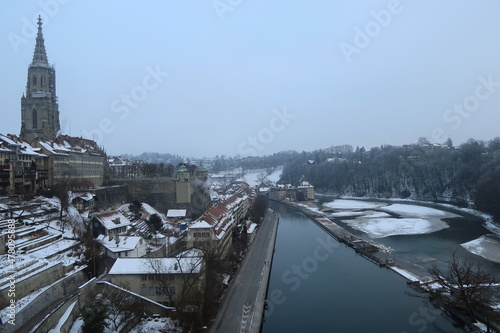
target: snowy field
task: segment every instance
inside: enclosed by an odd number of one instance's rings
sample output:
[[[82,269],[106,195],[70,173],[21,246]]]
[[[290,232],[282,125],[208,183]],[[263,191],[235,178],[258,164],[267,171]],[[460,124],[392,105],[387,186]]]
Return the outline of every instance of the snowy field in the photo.
[[[263,180],[274,185],[278,182],[282,173],[282,167],[278,167],[270,173],[263,169],[258,170],[247,171],[243,172],[242,168],[225,171],[218,173],[211,174],[211,179],[213,183],[217,182],[216,178],[227,176],[235,176],[240,178],[236,178],[237,181],[242,181],[248,183],[252,187],[260,185],[262,180]]]
[[[371,238],[375,239],[398,235],[414,235],[430,233],[438,231],[448,227],[448,224],[442,220],[443,218],[456,217],[458,215],[432,208],[408,204],[392,204],[353,200],[342,199],[322,204],[325,208],[337,210],[329,215],[337,218],[354,217],[353,219],[345,219],[341,221],[355,229],[365,233]],[[400,218],[393,217],[389,213],[399,214]]]
[[[248,172],[242,177],[238,179],[247,183],[252,187],[254,187],[260,185],[262,179],[273,184],[273,185],[277,183],[279,180],[282,173],[282,168],[278,168],[270,173],[265,172],[267,171],[261,170],[249,172]]]

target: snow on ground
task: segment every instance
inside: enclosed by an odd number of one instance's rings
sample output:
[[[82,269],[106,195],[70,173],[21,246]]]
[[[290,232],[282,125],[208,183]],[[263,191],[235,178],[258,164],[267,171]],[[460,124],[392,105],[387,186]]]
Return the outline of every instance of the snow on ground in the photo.
[[[55,328],[50,330],[49,333],[58,333],[60,332],[62,327],[65,323],[69,317],[71,313],[77,302],[78,301],[74,301],[66,310],[59,320],[59,321]]]
[[[280,167],[268,174],[265,170],[259,170],[255,171],[247,172],[241,177],[236,180],[241,181],[243,181],[247,183],[252,187],[254,187],[260,185],[262,179],[265,177],[265,181],[268,181],[274,184],[279,180],[282,173],[282,168]]]
[[[393,266],[389,268],[391,269],[408,280],[411,281],[416,282],[420,282],[420,279],[419,279],[415,276],[409,272],[398,267]]]
[[[480,322],[476,322],[475,324],[474,322],[474,326],[475,326],[481,330],[481,332],[488,332],[488,326],[485,324]]]
[[[138,325],[129,331],[129,333],[133,333],[166,332],[182,332],[182,329],[179,328],[175,329],[175,325],[171,318],[148,318],[142,320]]]
[[[71,239],[75,239],[76,237],[73,227],[71,226],[69,222],[66,223],[64,227],[64,232],[62,231],[62,227],[60,224],[60,220],[56,219],[49,222],[49,227],[48,232],[52,234],[62,234],[62,238]]]
[[[70,240],[62,239],[53,243],[48,246],[42,247],[38,250],[30,252],[29,256],[32,258],[36,257],[42,259],[54,254],[65,250],[80,243],[79,241],[75,240]],[[54,261],[61,262],[65,266],[72,264],[80,259],[76,257],[71,257],[67,254],[69,254],[69,250],[49,259]]]
[[[39,197],[40,200],[47,203],[51,206],[58,209],[60,208],[60,200],[56,197],[51,198],[43,197]]]
[[[71,328],[68,333],[80,333],[81,331],[81,327],[82,327],[84,323],[82,318],[80,317],[78,317],[73,324]]]
[[[379,208],[382,210],[398,214],[403,216],[424,217],[458,217],[458,215],[441,210],[436,209],[428,207],[406,204],[392,204],[385,207]]]
[[[51,286],[46,286],[39,289],[38,289],[22,298],[16,300],[16,311],[19,312],[23,309],[37,297],[50,287]],[[1,310],[0,311],[0,317],[3,323],[5,323],[11,318],[9,317],[8,316],[8,309],[7,307]]]
[[[396,235],[410,235],[430,233],[449,227],[446,223],[438,220],[432,222],[428,220],[417,218],[366,218],[363,217],[352,220],[343,221],[353,228],[365,232],[371,238],[381,238]]]
[[[373,209],[382,207],[388,205],[384,203],[367,202],[365,201],[352,200],[342,199],[337,199],[339,200],[335,200],[332,202],[324,203],[323,206],[333,209],[354,210],[369,209]]]
[[[481,236],[481,237],[460,245],[470,252],[474,254],[482,257],[488,260],[495,262],[500,263],[500,243],[497,241],[487,236]]]

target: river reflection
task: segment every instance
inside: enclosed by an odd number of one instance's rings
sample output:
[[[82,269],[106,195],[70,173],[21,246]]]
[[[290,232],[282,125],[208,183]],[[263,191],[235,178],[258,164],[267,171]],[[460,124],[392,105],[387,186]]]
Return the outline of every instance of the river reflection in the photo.
[[[263,333],[298,332],[432,332],[463,332],[462,329],[454,327],[451,320],[437,309],[428,306],[423,300],[407,295],[411,290],[407,285],[405,279],[390,270],[378,266],[357,255],[353,250],[337,242],[299,211],[278,203],[271,204],[280,214],[280,221],[268,295],[268,308],[263,329]]]

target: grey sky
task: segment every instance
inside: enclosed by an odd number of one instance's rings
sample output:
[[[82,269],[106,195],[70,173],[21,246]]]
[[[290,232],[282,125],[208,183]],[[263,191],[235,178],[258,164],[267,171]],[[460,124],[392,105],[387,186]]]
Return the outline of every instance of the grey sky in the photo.
[[[146,151],[168,152],[195,157],[226,155],[270,154],[283,150],[309,150],[347,143],[367,147],[416,142],[421,135],[440,143],[450,136],[457,145],[471,137],[486,140],[499,136],[500,78],[500,1],[303,1],[223,0],[116,2],[46,0],[42,1],[0,1],[0,48],[2,52],[2,114],[0,133],[20,133],[20,100],[25,88],[27,71],[34,50],[36,29],[32,32],[27,22],[34,26],[39,13],[44,19],[43,29],[49,62],[55,64],[62,129],[65,133],[97,139],[110,154],[139,153]]]

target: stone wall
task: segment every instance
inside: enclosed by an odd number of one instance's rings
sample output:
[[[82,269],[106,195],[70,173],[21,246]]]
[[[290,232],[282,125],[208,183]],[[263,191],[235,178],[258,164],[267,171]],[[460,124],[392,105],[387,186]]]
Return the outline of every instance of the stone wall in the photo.
[[[105,209],[109,206],[123,202],[131,202],[135,200],[147,203],[154,207],[162,213],[166,213],[168,209],[187,209],[187,217],[197,217],[203,213],[210,205],[210,197],[208,189],[203,181],[192,177],[188,186],[190,186],[190,203],[178,203],[176,196],[176,182],[174,178],[152,178],[150,179],[115,179],[111,182],[116,186],[105,188],[96,193],[98,199],[97,204],[99,209]]]
[[[175,180],[172,178],[157,178],[155,179],[133,179],[113,180],[113,183],[119,185],[126,185],[128,189],[128,202],[136,200],[147,203],[164,213],[170,208],[175,207],[176,199]]]
[[[97,198],[96,207],[101,210],[104,210],[111,206],[124,202],[130,201],[128,189],[126,185],[122,185],[118,186],[114,186],[98,188],[94,191]]]
[[[37,273],[32,275],[28,277],[21,277],[15,281],[15,288],[16,300],[26,296],[34,291],[46,286],[52,283],[64,275],[64,268],[60,262],[55,265],[51,266],[47,268],[41,268]],[[0,308],[3,308],[9,305],[9,299],[6,297],[0,297]],[[0,291],[1,294],[6,295],[9,288],[9,284],[5,284]]]
[[[89,281],[85,283],[78,288],[78,294],[69,299],[61,306],[44,319],[32,333],[45,333],[56,327],[61,320],[64,321],[60,327],[60,331],[54,333],[65,333],[69,332],[75,320],[80,316],[81,308],[86,305],[92,302],[97,280],[95,277]],[[76,303],[69,314],[65,319],[61,317],[76,300]]]
[[[0,332],[10,333],[15,331],[33,319],[33,317],[41,311],[50,307],[54,307],[53,314],[42,321],[33,332],[48,332],[50,328],[58,323],[60,317],[71,303],[67,300],[72,300],[72,295],[77,296],[79,287],[87,281],[83,268],[73,274],[63,278],[49,286],[46,290],[37,296],[22,309],[16,313],[15,321],[16,325],[5,324],[1,327]],[[47,321],[48,318],[52,318],[52,321]],[[58,315],[53,315],[57,312]]]

